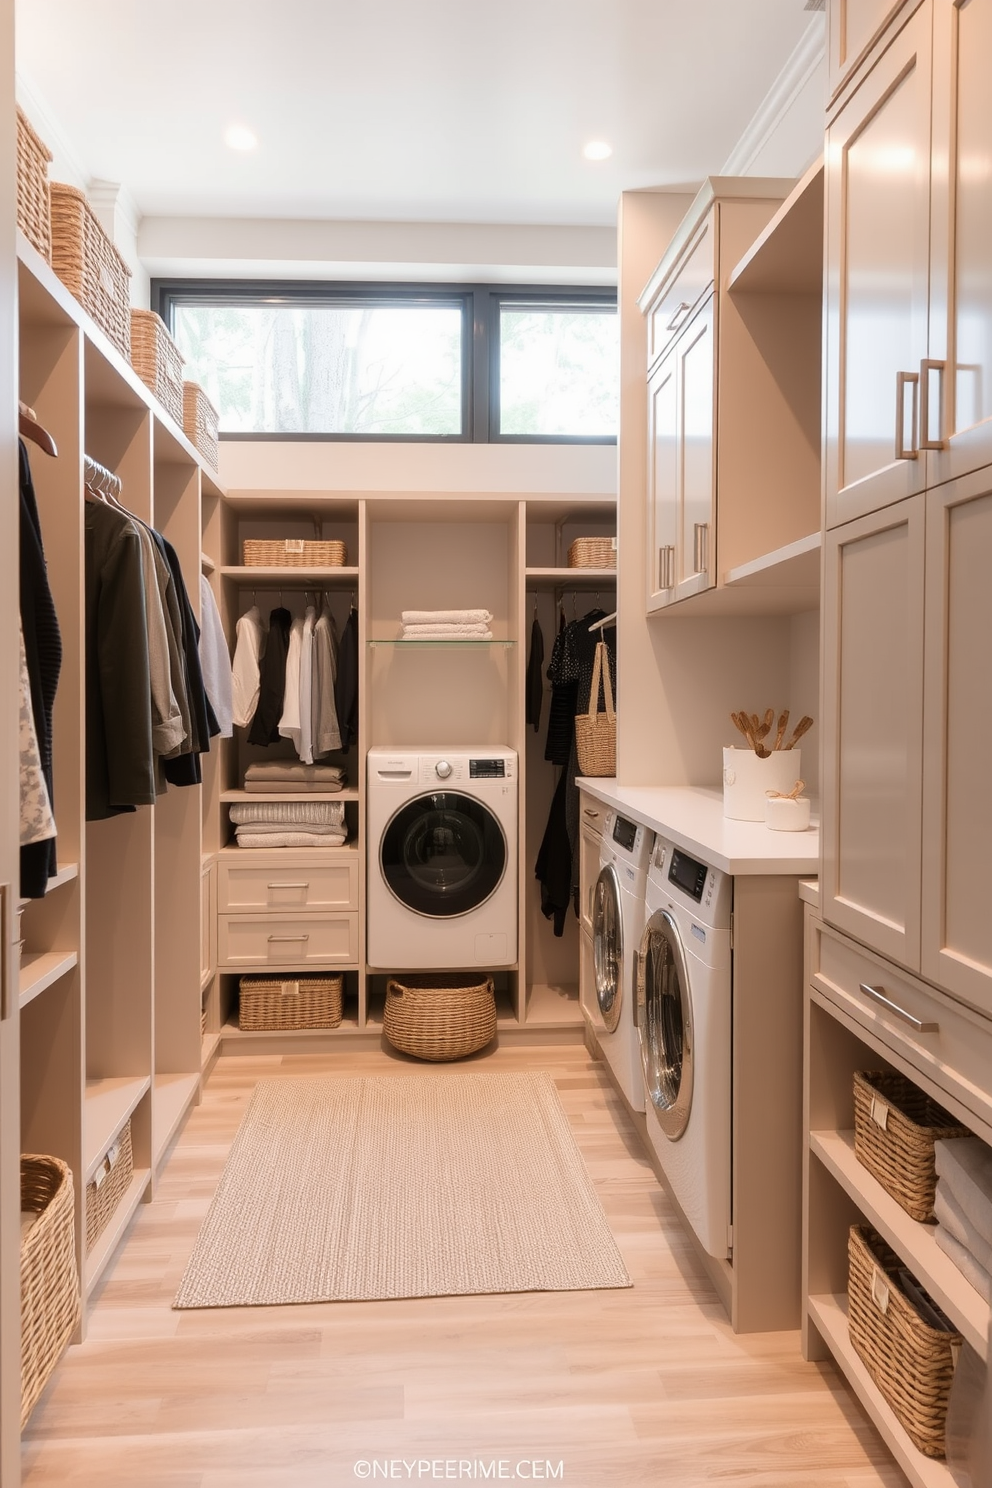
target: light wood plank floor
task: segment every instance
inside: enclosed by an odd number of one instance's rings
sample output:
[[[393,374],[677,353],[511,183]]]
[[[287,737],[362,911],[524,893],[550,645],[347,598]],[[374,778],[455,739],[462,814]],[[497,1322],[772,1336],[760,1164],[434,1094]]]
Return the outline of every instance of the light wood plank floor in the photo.
[[[24,1446],[24,1481],[28,1488],[327,1488],[356,1483],[355,1462],[426,1459],[564,1463],[561,1481],[570,1488],[689,1488],[730,1480],[739,1488],[895,1488],[905,1482],[831,1367],[803,1363],[796,1334],[735,1337],[639,1147],[637,1136],[602,1070],[580,1046],[497,1050],[488,1068],[550,1070],[635,1285],[630,1290],[472,1297],[176,1313],[170,1304],[256,1078],[282,1073],[423,1072],[424,1066],[356,1050],[320,1056],[220,1060],[163,1173],[154,1202],[142,1208],[101,1291],[85,1344],[70,1351],[29,1424]],[[437,1481],[414,1466],[411,1481]]]

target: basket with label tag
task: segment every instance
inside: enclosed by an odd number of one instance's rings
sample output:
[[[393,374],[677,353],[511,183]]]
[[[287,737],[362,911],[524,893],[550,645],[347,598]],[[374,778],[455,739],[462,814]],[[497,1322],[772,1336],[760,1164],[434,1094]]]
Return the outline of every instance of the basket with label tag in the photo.
[[[121,1199],[131,1184],[133,1173],[133,1157],[130,1120],[118,1134],[87,1183],[85,1201],[86,1252],[89,1253],[108,1224]]]
[[[854,1073],[855,1151],[857,1158],[911,1217],[922,1222],[932,1219],[936,1184],[934,1145],[935,1141],[970,1136],[971,1132],[908,1079],[894,1072],[871,1071]]]
[[[346,544],[340,540],[306,539],[291,538],[280,540],[245,539],[243,543],[244,563],[246,567],[341,567],[347,564]]]
[[[343,979],[341,974],[327,976],[311,975],[292,977],[267,976],[241,977],[240,985],[239,1029],[249,1031],[283,1031],[332,1028],[338,1027],[342,1019]]]

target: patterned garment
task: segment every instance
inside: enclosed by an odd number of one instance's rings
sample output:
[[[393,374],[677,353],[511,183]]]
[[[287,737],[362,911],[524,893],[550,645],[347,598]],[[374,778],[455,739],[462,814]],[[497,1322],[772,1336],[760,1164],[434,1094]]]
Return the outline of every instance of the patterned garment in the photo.
[[[19,737],[20,761],[20,846],[52,839],[56,836],[56,827],[47,786],[42,769],[31,701],[23,628],[19,624],[19,678],[20,688]]]

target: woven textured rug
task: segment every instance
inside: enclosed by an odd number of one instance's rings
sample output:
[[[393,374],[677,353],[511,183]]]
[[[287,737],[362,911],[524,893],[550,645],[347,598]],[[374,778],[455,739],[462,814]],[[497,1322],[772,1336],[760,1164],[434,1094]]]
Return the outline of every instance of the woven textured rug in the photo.
[[[471,1294],[628,1287],[631,1283],[548,1074],[470,1074],[385,1077],[269,1079],[258,1082],[173,1304],[179,1309]]]

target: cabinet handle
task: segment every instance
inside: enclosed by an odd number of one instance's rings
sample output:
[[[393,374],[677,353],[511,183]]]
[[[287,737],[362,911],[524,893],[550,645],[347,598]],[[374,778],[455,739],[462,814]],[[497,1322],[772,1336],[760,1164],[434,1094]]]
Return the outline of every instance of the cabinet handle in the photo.
[[[708,534],[709,528],[707,523],[694,523],[693,554],[694,572],[699,573],[705,573],[708,568]]]
[[[674,587],[674,556],[675,552],[674,545],[669,544],[659,548],[659,577],[658,584],[660,590],[667,590]]]
[[[672,331],[676,330],[691,307],[690,302],[680,302],[675,311],[671,320],[665,327],[666,331]]]
[[[946,448],[947,442],[943,436],[944,382],[946,361],[937,359],[923,359],[920,365],[921,398],[920,405],[920,448],[928,450],[942,450]],[[937,433],[935,438],[930,438],[930,392],[932,371],[938,373],[938,406]]]
[[[269,943],[276,942],[304,942],[309,940],[309,933],[297,935],[269,935],[267,938]]]
[[[897,459],[913,460],[918,458],[919,448],[916,442],[918,421],[919,385],[919,374],[914,372],[910,373],[899,371],[897,375],[897,397],[895,453]],[[905,390],[907,385],[912,385],[911,445],[907,450],[905,440]]]
[[[590,808],[584,808],[584,815],[591,818],[598,819],[600,814],[598,811]]]
[[[935,1033],[939,1031],[939,1024],[934,1021],[923,1021],[899,1006],[884,995],[884,989],[864,983],[859,983],[860,990],[882,1006],[892,1014],[912,1027],[915,1031],[923,1033]]]
[[[296,883],[286,882],[270,882],[266,885],[268,889],[293,889],[308,890],[309,886],[309,882],[300,882]]]

